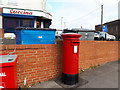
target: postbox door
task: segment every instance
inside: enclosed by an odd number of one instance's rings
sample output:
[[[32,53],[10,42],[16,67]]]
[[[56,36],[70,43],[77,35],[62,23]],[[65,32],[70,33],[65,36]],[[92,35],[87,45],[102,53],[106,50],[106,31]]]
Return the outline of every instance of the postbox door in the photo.
[[[79,53],[79,45],[80,41],[72,41],[72,45],[73,51],[72,49],[73,55],[73,61],[72,66],[72,70],[74,73],[75,74],[79,73],[78,72],[78,65]]]

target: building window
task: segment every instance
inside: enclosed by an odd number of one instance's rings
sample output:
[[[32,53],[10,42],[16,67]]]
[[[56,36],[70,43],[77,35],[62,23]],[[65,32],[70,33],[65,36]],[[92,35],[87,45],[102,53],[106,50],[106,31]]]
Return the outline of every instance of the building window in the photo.
[[[4,18],[4,29],[5,33],[14,33],[16,28],[19,27],[34,27],[34,26],[33,22],[34,23],[33,19],[29,19],[15,18]]]
[[[33,20],[29,19],[20,19],[20,27],[33,27]]]
[[[17,0],[8,0],[8,4],[13,5],[17,5]]]
[[[16,27],[19,27],[19,19],[7,18],[5,18],[4,21],[4,29],[5,33],[10,33],[10,32],[14,33]]]

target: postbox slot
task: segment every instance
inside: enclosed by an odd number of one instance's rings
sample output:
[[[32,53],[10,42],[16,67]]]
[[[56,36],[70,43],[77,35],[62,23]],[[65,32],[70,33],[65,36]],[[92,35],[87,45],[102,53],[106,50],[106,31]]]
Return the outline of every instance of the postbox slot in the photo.
[[[72,43],[80,43],[80,41],[72,41]]]
[[[72,45],[75,46],[79,46],[79,42],[81,41],[72,41]]]
[[[9,59],[8,60],[8,61],[12,61],[14,59],[11,58]]]

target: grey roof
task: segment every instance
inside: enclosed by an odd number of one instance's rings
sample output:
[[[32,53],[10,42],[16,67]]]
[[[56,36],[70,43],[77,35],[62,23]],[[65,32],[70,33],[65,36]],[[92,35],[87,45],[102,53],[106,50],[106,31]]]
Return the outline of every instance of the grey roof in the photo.
[[[70,31],[83,32],[95,32],[95,30],[83,29],[71,29]],[[68,29],[68,31],[69,31],[69,30]]]

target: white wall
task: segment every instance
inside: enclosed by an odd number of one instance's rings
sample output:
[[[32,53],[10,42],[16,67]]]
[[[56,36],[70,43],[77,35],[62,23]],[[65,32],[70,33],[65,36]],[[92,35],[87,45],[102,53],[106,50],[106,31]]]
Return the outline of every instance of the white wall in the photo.
[[[0,0],[0,7],[6,7],[17,8],[26,9],[39,10],[43,10],[43,12],[46,8],[46,0]]]
[[[0,27],[1,29],[3,25],[2,22],[3,18],[2,20],[2,16],[0,16]]]

